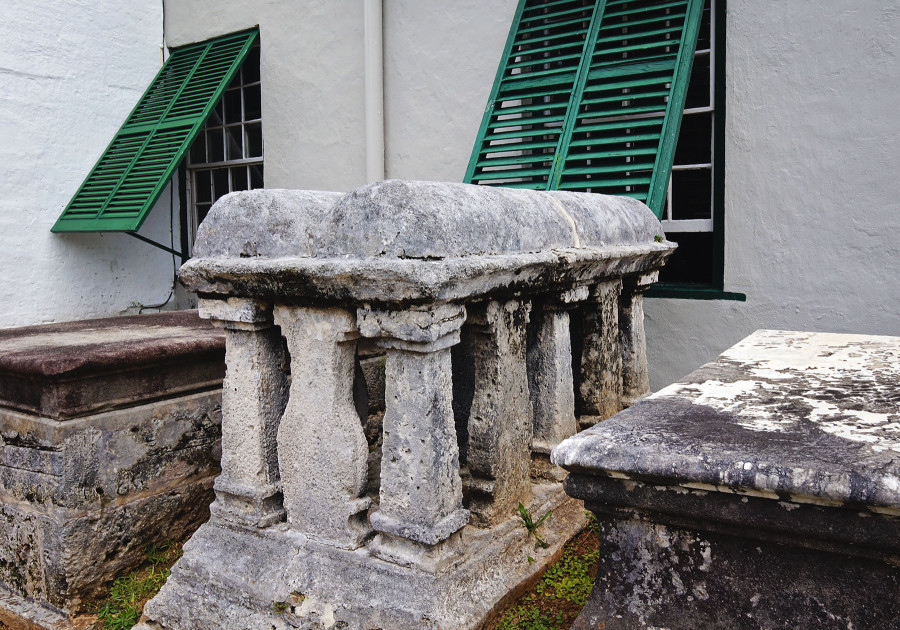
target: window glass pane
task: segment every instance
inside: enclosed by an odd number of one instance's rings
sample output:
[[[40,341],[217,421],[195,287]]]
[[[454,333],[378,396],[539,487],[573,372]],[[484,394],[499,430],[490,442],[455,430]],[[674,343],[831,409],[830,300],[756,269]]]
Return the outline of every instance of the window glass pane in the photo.
[[[196,205],[197,211],[197,221],[198,225],[204,220],[208,213],[211,206],[211,204],[207,203],[199,203]]]
[[[210,171],[206,170],[199,170],[195,172],[194,187],[194,196],[198,203],[207,202],[212,202],[211,189],[211,178]]]
[[[210,163],[220,162],[224,160],[224,153],[223,132],[222,128],[218,128],[207,131],[207,156]]]
[[[673,170],[672,175],[672,219],[676,220],[693,219],[711,219],[712,179],[712,173],[711,168],[693,170]]]
[[[712,112],[706,112],[695,114],[685,114],[682,119],[681,128],[675,154],[674,164],[678,165],[689,164],[706,164],[711,162],[712,118]]]
[[[223,113],[223,103],[221,99],[215,105],[211,114],[207,122],[207,127],[222,125],[224,120]]]
[[[247,166],[231,167],[232,191],[243,190],[248,190]]]
[[[229,160],[243,159],[243,133],[241,125],[226,127],[227,155]]]
[[[213,169],[213,176],[215,200],[229,192],[228,169],[226,168],[221,168],[219,169]]]
[[[250,175],[250,188],[253,189],[262,188],[264,184],[263,179],[263,165],[254,165],[249,167]]]
[[[261,101],[260,84],[249,86],[244,89],[244,104],[245,120],[256,120],[261,118]]]
[[[250,158],[255,157],[261,157],[263,154],[262,135],[261,124],[258,123],[246,125],[247,143],[247,150],[246,157]]]
[[[190,150],[190,162],[193,164],[203,164],[206,160],[206,156],[205,151],[206,147],[205,142],[205,134],[200,133]]]
[[[708,49],[710,46],[711,21],[710,23],[711,13],[711,0],[706,0],[704,6],[697,44],[696,50],[701,50]]]
[[[677,242],[679,246],[660,270],[659,282],[679,282],[703,284],[711,284],[713,280],[713,233],[709,232],[687,233],[671,233],[666,235],[667,240]]]
[[[248,53],[242,67],[243,77],[244,83],[252,83],[260,80],[260,75],[259,71],[260,67],[260,50],[259,46],[254,46]]]
[[[237,123],[241,122],[241,93],[240,89],[230,89],[225,92],[224,98],[225,108],[225,123],[228,124]]]
[[[695,55],[693,63],[692,72],[686,98],[686,108],[710,107],[710,56],[706,54]]]

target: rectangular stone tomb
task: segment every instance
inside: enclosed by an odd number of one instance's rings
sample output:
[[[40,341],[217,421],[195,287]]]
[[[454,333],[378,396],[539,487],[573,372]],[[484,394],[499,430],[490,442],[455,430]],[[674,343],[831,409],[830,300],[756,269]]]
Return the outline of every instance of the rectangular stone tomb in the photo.
[[[479,628],[520,586],[535,578],[586,521],[581,504],[564,496],[561,469],[550,464],[549,453],[559,442],[648,392],[641,296],[673,249],[650,210],[635,200],[598,195],[510,190],[459,184],[386,181],[345,194],[267,190],[231,194],[217,202],[199,229],[194,258],[179,271],[182,281],[201,296],[201,314],[225,328],[227,373],[223,392],[222,463],[210,520],[191,538],[164,588],[145,608],[146,627],[176,630],[269,628],[431,629],[460,630]],[[374,345],[383,352],[384,414],[380,423],[367,417],[360,355]],[[537,518],[550,512],[538,535],[548,544],[541,548],[523,525],[520,504]]]
[[[181,539],[207,519],[218,462],[222,378],[224,373],[224,334],[189,311],[35,326],[0,331],[0,537],[0,626],[61,629],[75,627],[74,617],[115,577],[145,560],[147,545]]]
[[[900,624],[900,337],[761,330],[747,338],[689,376],[598,425],[559,444],[551,459],[570,472],[565,485],[569,495],[582,499],[598,519],[602,530],[600,564],[591,598],[573,628],[606,630],[657,627],[674,629],[840,628],[895,629]]]

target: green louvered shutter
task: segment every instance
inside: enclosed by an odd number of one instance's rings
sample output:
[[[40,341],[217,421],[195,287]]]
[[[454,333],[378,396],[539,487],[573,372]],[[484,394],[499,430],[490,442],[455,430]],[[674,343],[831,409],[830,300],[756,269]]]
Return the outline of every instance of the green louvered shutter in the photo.
[[[254,29],[173,50],[164,65],[53,227],[53,232],[137,231],[167,184],[258,36],[258,30]]]
[[[662,215],[702,12],[703,0],[607,0],[548,2],[521,0],[465,181],[479,184],[597,192],[631,196],[644,201],[658,216]],[[573,83],[556,85],[568,90],[548,106],[544,93],[511,92],[507,86],[520,80],[511,69],[533,60],[535,52],[552,47],[548,35],[564,41],[586,40],[577,59],[559,52],[573,70],[568,73]],[[543,28],[526,38],[523,17],[531,15]],[[552,132],[533,128],[533,118],[546,118],[552,113]],[[543,72],[562,66],[551,59],[543,62]],[[565,20],[564,15],[581,14],[582,21]],[[535,64],[526,68],[535,73]]]
[[[554,1],[520,0],[465,179],[466,182],[520,188],[547,189],[551,179],[553,163],[568,112],[578,84],[578,77],[596,8],[596,0]]]

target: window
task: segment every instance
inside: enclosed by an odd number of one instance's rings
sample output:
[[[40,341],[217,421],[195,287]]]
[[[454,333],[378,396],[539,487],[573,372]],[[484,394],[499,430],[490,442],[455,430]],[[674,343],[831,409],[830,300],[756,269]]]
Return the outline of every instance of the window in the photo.
[[[141,225],[202,131],[206,121],[234,78],[238,76],[241,114],[254,105],[245,103],[241,65],[258,40],[258,29],[253,29],[174,49],[152,82],[52,228],[53,232],[92,232],[115,231],[124,232],[173,253],[181,253],[136,234]],[[241,122],[240,129],[243,134],[253,136],[252,124]],[[224,112],[223,134],[229,119],[229,112]],[[258,144],[262,144],[257,115]],[[255,137],[249,144],[251,153],[256,141]],[[258,60],[255,65],[258,74]]]
[[[722,233],[724,124],[724,0],[706,0],[693,65],[662,221],[667,238],[679,244],[679,248],[661,271],[660,279],[663,284],[678,283],[722,288]]]
[[[240,69],[212,111],[203,129],[192,146],[188,156],[188,182],[191,210],[191,233],[195,235],[197,226],[205,217],[213,203],[220,197],[230,192],[263,187],[263,141],[261,117],[261,95],[259,49],[258,45],[250,50]]]
[[[619,0],[520,0],[464,181],[477,184],[546,190],[567,190],[626,195],[646,203],[680,244],[672,269],[664,268],[670,282],[693,282],[721,288],[721,193],[721,74],[725,66],[720,53],[724,22],[724,0]],[[682,141],[675,145],[681,127]]]

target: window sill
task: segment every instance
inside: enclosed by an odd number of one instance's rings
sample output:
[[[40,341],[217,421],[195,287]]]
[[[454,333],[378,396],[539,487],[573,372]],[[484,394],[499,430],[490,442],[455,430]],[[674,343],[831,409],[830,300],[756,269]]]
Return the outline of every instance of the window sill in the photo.
[[[729,292],[707,285],[698,285],[674,283],[657,283],[647,290],[644,297],[651,298],[669,298],[709,300],[746,301],[746,295],[741,293]]]

